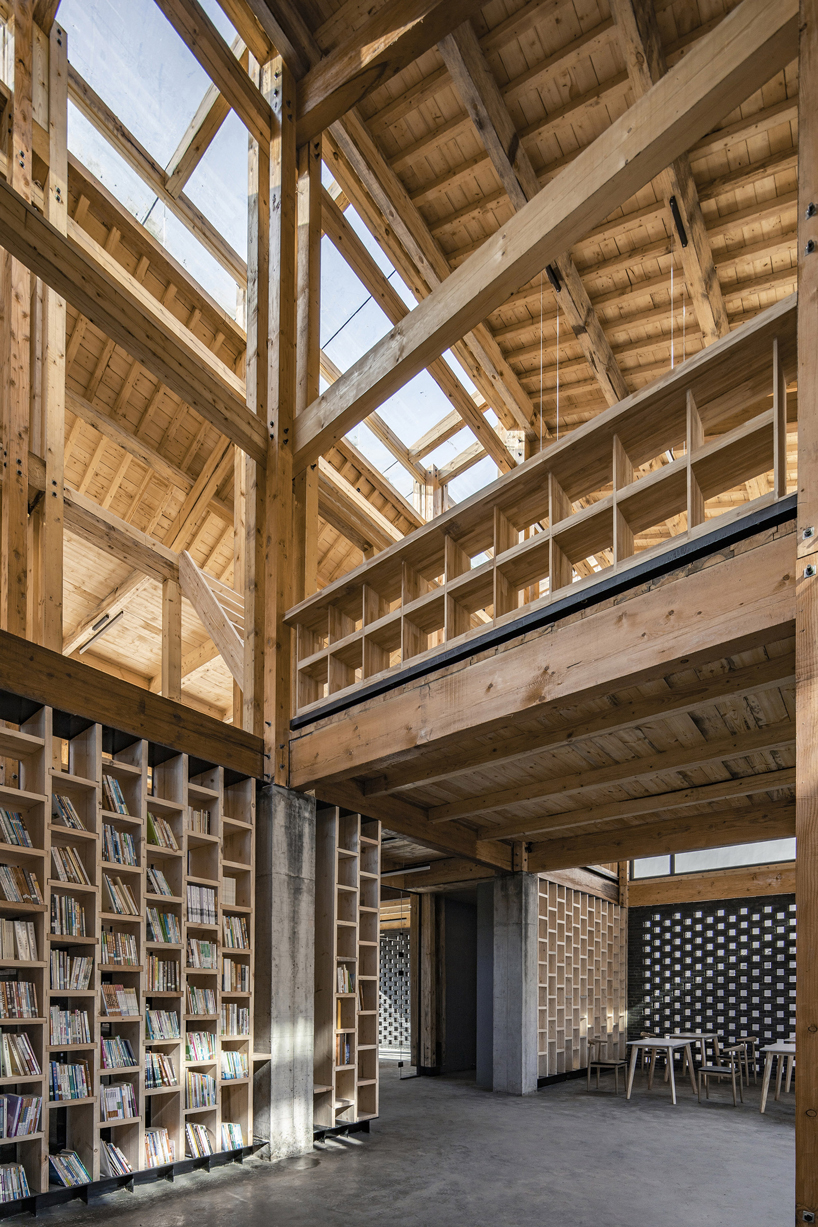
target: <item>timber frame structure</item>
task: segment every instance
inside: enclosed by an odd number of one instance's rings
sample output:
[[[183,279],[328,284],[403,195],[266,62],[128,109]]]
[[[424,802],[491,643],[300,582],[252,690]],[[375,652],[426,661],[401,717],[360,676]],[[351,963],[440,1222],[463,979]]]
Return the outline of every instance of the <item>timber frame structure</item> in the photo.
[[[222,726],[264,779],[384,823],[384,870],[430,862],[412,889],[520,872],[557,875],[645,856],[797,834],[798,927],[807,951],[818,932],[818,635],[818,0],[558,0],[374,0],[218,0],[237,35],[229,46],[196,0],[155,0],[212,82],[171,162],[162,166],[73,67],[56,0],[0,0],[0,246],[0,423],[3,453],[0,532],[0,650],[6,690],[77,686],[90,695],[95,669],[119,706],[134,705],[172,728],[189,720],[203,739]],[[245,310],[234,320],[67,148],[70,102],[234,280]],[[183,190],[231,110],[249,138],[249,240],[245,262]],[[320,350],[321,236],[335,245],[393,327],[345,371]],[[803,959],[798,982],[797,1211],[818,1212],[818,973]],[[420,440],[403,441],[379,412],[389,396],[426,369],[450,409]],[[363,421],[413,479],[410,503],[346,437]],[[345,215],[350,204],[417,301],[410,311]],[[457,504],[449,484],[486,456],[498,480]],[[474,440],[443,468],[423,462],[465,426]]]

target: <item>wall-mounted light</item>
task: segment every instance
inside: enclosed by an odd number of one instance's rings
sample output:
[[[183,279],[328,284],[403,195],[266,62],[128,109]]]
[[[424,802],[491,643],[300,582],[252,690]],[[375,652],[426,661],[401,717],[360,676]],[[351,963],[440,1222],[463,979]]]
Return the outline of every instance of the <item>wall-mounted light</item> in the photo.
[[[104,634],[112,628],[124,615],[125,610],[121,610],[112,618],[107,615],[92,627],[94,632],[86,642],[80,646],[79,651],[80,655],[84,654],[90,647],[94,643]]]

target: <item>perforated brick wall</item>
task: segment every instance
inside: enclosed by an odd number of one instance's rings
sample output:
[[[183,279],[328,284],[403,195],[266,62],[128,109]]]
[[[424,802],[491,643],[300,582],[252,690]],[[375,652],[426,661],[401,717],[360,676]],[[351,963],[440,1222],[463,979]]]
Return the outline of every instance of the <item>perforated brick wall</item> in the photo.
[[[381,931],[380,940],[380,990],[379,1045],[382,1052],[396,1053],[401,1051],[408,1056],[410,1049],[410,983],[409,966],[410,950],[408,929]]]

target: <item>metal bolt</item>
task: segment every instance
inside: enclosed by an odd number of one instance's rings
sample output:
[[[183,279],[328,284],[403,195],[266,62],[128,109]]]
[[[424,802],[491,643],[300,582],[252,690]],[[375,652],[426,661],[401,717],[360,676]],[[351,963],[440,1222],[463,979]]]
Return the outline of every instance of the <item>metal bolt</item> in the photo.
[[[802,534],[802,538],[805,540],[811,539],[815,534],[815,530],[814,526],[808,526],[803,529]]]
[[[806,219],[810,219],[815,216],[818,212],[818,207],[814,202],[810,202],[807,206],[806,211]]]
[[[806,1210],[802,1212],[802,1221],[806,1223],[816,1223],[815,1213],[811,1211]]]
[[[816,250],[818,246],[815,240],[811,239],[807,241],[805,249],[805,255],[813,254]]]
[[[814,564],[810,564],[804,568],[804,578],[810,578],[816,576],[816,568]]]

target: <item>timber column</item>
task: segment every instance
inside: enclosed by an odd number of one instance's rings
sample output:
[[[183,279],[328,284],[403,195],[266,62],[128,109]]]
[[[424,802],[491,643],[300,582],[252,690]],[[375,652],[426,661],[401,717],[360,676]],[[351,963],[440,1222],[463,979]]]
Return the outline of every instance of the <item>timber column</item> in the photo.
[[[494,948],[493,953],[493,1090],[522,1096],[536,1091],[538,1072],[538,934],[539,880],[536,874],[520,872],[495,879],[493,907]]]
[[[259,790],[257,811],[255,944],[256,948],[255,1037],[260,1051],[271,1053],[271,1063],[260,1065],[254,1079],[255,1135],[269,1140],[271,1161],[312,1152],[313,1142],[313,1074],[315,903],[315,799],[276,785],[267,785]]]

